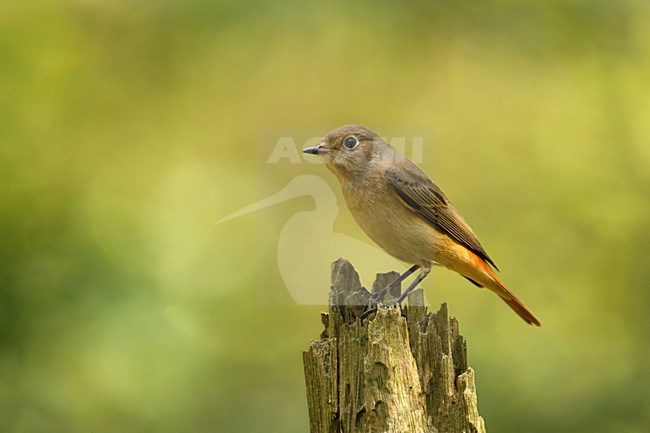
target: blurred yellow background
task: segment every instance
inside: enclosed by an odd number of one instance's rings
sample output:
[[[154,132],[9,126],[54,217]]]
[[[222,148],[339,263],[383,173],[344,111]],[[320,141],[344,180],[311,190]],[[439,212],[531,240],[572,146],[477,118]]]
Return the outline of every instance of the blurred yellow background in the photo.
[[[435,146],[422,164],[465,216],[501,269],[501,277],[543,321],[541,330],[528,327],[496,298],[446,270],[434,270],[435,278],[423,284],[434,306],[445,299],[468,341],[470,365],[476,370],[480,412],[491,432],[646,432],[650,427],[649,363],[650,243],[650,4],[640,1],[460,2],[278,2],[76,0],[9,2],[0,6],[0,432],[306,432],[308,428],[301,353],[320,332],[319,306],[260,303],[259,292],[282,283],[260,271],[275,266],[274,250],[281,227],[297,212],[314,208],[309,198],[299,198],[217,226],[218,219],[260,199],[259,186],[267,175],[257,162],[261,128],[306,125],[323,134],[340,124],[361,123],[381,133],[384,126],[425,126],[435,131]],[[369,242],[343,207],[335,223],[336,231]],[[368,261],[356,264],[367,286],[375,272],[388,271]],[[326,180],[342,200],[333,176],[321,165],[302,167]],[[305,239],[305,257],[318,248],[316,240]],[[328,278],[329,262],[323,262],[322,276]]]

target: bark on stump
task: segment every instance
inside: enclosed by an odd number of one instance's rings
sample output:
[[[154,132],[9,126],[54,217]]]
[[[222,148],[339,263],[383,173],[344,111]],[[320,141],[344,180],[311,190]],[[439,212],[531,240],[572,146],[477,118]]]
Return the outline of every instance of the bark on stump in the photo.
[[[388,308],[381,306],[366,319],[359,319],[370,294],[361,284],[357,272],[347,260],[341,258],[332,264],[332,282],[328,313],[321,313],[325,328],[318,341],[313,341],[307,351],[303,353],[311,433],[433,433],[485,432],[484,422],[478,413],[473,369],[467,367],[466,342],[458,333],[458,321],[448,317],[446,304],[442,304],[438,313],[427,313],[421,288],[417,289],[407,298],[408,306],[401,308]],[[400,274],[393,272],[378,275],[372,290],[384,288]],[[399,296],[399,288],[388,297]]]

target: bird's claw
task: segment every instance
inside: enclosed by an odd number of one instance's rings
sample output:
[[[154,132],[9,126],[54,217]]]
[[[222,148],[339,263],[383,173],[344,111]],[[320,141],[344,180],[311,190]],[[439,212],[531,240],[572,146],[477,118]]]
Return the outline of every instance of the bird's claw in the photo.
[[[371,314],[377,310],[376,306],[370,307],[371,306],[367,306],[362,313],[360,317],[361,319],[365,319],[366,318]]]
[[[368,303],[365,307],[361,315],[361,320],[367,317],[378,309],[379,301],[382,296],[382,292],[375,292],[370,298]],[[391,303],[383,304],[386,307],[395,307],[401,303],[394,299]]]
[[[360,317],[362,319],[364,319],[374,312],[376,312],[378,304],[377,300],[372,297],[370,298],[368,303],[364,308]]]

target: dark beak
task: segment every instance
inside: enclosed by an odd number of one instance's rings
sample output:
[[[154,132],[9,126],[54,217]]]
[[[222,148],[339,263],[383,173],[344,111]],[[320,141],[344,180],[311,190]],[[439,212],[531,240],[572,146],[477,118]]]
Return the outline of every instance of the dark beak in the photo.
[[[303,149],[303,153],[318,155],[321,155],[329,152],[329,149],[326,148],[322,145],[318,145],[320,146],[311,147]]]

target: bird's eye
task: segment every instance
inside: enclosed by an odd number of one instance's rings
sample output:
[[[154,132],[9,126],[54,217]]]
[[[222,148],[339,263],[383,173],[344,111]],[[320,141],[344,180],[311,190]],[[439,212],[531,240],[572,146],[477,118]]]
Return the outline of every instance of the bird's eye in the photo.
[[[350,136],[345,139],[343,144],[346,149],[351,150],[357,147],[359,143],[358,139],[354,136]]]

